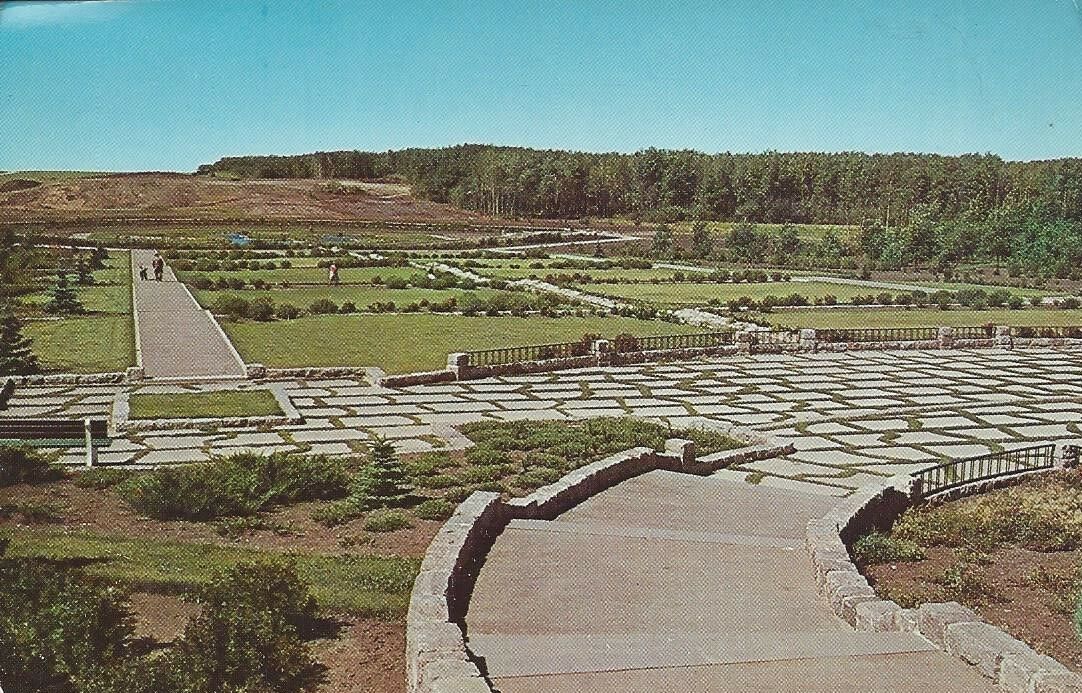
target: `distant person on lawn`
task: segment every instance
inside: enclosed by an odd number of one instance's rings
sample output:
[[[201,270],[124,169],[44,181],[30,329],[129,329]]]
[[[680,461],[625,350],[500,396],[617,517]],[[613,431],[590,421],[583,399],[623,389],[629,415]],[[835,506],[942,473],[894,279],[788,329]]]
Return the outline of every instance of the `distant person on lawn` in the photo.
[[[332,263],[329,267],[329,280],[330,284],[336,285],[340,283],[339,272],[338,268],[336,264]]]

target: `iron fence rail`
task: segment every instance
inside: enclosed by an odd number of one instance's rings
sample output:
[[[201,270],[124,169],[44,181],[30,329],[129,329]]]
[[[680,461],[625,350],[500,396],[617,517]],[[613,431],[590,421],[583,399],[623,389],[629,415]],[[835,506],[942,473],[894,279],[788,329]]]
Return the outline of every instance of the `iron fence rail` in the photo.
[[[896,342],[917,341],[933,341],[938,339],[938,327],[911,327],[909,328],[875,328],[853,329],[833,329],[817,330],[816,335],[817,340],[832,343]]]
[[[471,365],[480,366],[491,366],[533,361],[538,361],[585,356],[590,353],[590,346],[588,342],[571,342],[501,348],[468,352]]]
[[[919,478],[921,483],[921,495],[927,496],[971,483],[1031,471],[1055,467],[1055,444],[1045,444],[952,461],[915,472],[913,476]]]
[[[614,353],[632,353],[648,351],[659,351],[715,347],[733,343],[734,337],[733,332],[711,332],[705,333],[664,335],[640,337],[617,337],[612,344]]]
[[[1015,327],[1011,330],[1013,336],[1024,338],[1076,339],[1082,339],[1082,326],[1032,326],[1028,327]]]

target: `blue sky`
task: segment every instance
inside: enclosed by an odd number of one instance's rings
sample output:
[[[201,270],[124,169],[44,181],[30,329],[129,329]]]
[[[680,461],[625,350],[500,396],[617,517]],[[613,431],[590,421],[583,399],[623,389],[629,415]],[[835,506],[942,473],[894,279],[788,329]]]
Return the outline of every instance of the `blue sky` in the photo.
[[[1082,155],[1082,15],[1075,0],[716,0],[701,2],[566,0],[375,1],[345,0],[117,0],[98,2],[1,2],[0,7],[0,169],[189,170],[224,155],[346,149],[370,150],[476,142],[601,151],[631,151],[650,146],[716,151],[817,150],[992,152],[1012,160]]]

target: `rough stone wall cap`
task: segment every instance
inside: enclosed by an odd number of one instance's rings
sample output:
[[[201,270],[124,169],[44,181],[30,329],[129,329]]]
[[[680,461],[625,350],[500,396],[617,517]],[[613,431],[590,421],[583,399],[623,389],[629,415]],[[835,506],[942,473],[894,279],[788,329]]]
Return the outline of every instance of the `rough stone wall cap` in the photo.
[[[947,626],[955,623],[980,621],[979,617],[971,610],[956,602],[947,602],[943,603],[932,603],[922,604],[917,610],[917,626],[919,633],[943,649]]]

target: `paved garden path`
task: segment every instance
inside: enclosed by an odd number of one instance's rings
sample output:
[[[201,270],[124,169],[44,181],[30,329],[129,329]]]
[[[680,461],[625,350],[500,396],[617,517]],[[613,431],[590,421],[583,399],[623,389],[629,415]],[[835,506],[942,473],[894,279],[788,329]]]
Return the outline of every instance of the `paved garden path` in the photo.
[[[233,347],[212,317],[200,307],[181,282],[177,281],[171,269],[167,268],[162,282],[154,281],[150,267],[155,252],[148,250],[132,250],[132,262],[134,287],[133,294],[136,315],[137,337],[143,369],[148,378],[176,378],[241,377],[244,373],[243,364]],[[147,267],[151,281],[141,281],[138,273],[141,266]]]
[[[656,693],[672,691],[857,691],[908,692],[942,690],[963,693],[994,690],[973,668],[953,659],[917,635],[902,633],[861,633],[833,615],[826,601],[816,592],[803,542],[806,521],[826,513],[834,499],[795,491],[763,488],[723,479],[654,471],[627,481],[592,498],[551,521],[515,521],[500,535],[481,569],[466,618],[469,647],[485,661],[490,678],[501,693]]]

